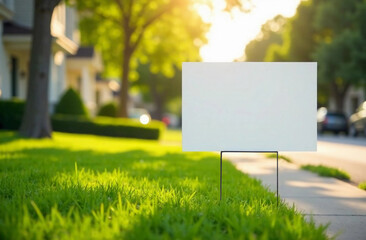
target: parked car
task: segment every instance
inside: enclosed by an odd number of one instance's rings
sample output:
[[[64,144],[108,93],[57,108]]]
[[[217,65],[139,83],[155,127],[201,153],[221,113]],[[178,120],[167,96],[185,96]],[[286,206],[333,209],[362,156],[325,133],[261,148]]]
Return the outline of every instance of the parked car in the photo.
[[[322,107],[321,109],[320,107],[317,113],[317,125],[318,133],[331,132],[335,134],[339,134],[340,132],[344,132],[347,136],[348,134],[348,122],[346,117],[345,114],[337,112],[331,112],[326,109],[326,108]]]
[[[365,101],[357,108],[355,113],[351,115],[349,120],[350,124],[349,132],[351,136],[356,136],[360,133],[363,133],[366,137],[366,101]]]
[[[180,124],[180,120],[178,115],[170,113],[165,113],[163,116],[162,120],[166,125],[167,126],[170,128],[177,128],[181,127]]]

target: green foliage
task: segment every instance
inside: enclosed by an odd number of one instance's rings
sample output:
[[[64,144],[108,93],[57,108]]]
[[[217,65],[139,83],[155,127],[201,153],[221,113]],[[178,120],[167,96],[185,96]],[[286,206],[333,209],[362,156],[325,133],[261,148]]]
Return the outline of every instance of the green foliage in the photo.
[[[266,53],[264,60],[269,62],[276,61],[296,61],[301,62],[314,61],[313,55],[318,45],[319,38],[318,36],[318,32],[314,27],[314,20],[317,7],[322,0],[310,0],[306,1],[302,1],[298,7],[295,16],[289,19],[288,20],[282,32],[282,43],[273,42],[269,47]],[[319,105],[324,106],[326,105],[329,97],[329,84],[322,82],[318,82],[318,101]],[[319,66],[321,63],[319,60]]]
[[[257,38],[248,43],[245,49],[245,56],[246,56],[245,60],[253,62],[260,62],[265,61],[265,57],[268,50],[271,44],[282,44],[282,34],[286,21],[285,17],[279,15],[274,18],[268,21],[262,25],[260,34],[257,37]]]
[[[160,73],[155,74],[150,71],[150,66],[146,64],[142,64],[138,66],[139,79],[131,85],[139,88],[143,96],[145,102],[154,102],[156,109],[155,117],[162,118],[162,114],[168,109],[168,105],[178,99],[181,99],[182,95],[182,87],[181,70],[177,69],[176,68],[174,76],[168,77]]]
[[[274,43],[270,47],[266,55],[265,61],[317,61],[319,73],[318,78],[318,103],[325,106],[327,100],[331,95],[336,102],[338,111],[343,111],[343,104],[344,98],[350,86],[362,86],[366,85],[366,46],[366,31],[364,25],[366,18],[366,2],[362,0],[352,0],[348,1],[340,0],[308,0],[300,3],[295,16],[290,19],[283,34],[283,44],[278,44]]]
[[[284,155],[280,155],[279,153],[278,158],[290,163],[294,162],[292,160],[292,159]],[[273,153],[269,153],[265,155],[267,158],[275,159],[277,158],[277,154]]]
[[[295,16],[289,19],[283,32],[282,36],[283,40],[282,44],[273,43],[270,47],[266,55],[265,60],[268,61],[296,61],[307,62],[313,60],[312,55],[316,47],[316,43],[315,38],[316,31],[312,25],[313,19],[315,15],[316,5],[319,0],[310,0],[308,1],[302,1],[298,7]]]
[[[130,119],[119,119],[107,117],[99,117],[92,120],[88,119],[84,117],[77,117],[65,115],[54,115],[51,120],[54,131],[73,133],[91,134],[105,136],[117,137],[132,138],[147,139],[158,140],[164,130],[164,123],[157,121],[152,121],[148,124],[145,125],[140,123],[138,120]]]
[[[308,0],[300,3],[294,16],[288,20],[282,34],[282,44],[275,43],[271,44],[265,56],[265,61],[282,61],[289,62],[293,61],[298,62],[303,62],[314,61],[313,55],[318,43],[318,32],[313,25],[317,7],[322,0]],[[318,103],[322,106],[326,105],[329,97],[329,85],[322,82],[318,82]],[[322,65],[320,61],[318,65]]]
[[[106,1],[94,0],[89,1],[77,1],[78,9],[83,12],[92,12],[95,14],[83,14],[80,23],[81,39],[83,44],[90,45],[95,45],[103,54],[103,58],[105,65],[105,76],[121,77],[121,68],[126,40],[132,48],[131,63],[129,77],[132,81],[137,79],[138,76],[136,70],[139,62],[151,64],[151,70],[155,73],[160,72],[169,77],[173,76],[176,67],[181,67],[181,62],[186,61],[196,61],[200,59],[199,52],[199,48],[207,42],[205,34],[208,30],[208,24],[205,24],[192,6],[193,3],[188,0],[171,1],[159,0],[144,0],[131,2],[131,6],[123,1],[104,0]],[[125,19],[129,19],[129,28],[127,29],[124,23]],[[116,3],[123,2],[120,6]],[[124,11],[127,15],[122,15]]]
[[[217,164],[218,155],[210,153],[181,153],[181,146],[163,145],[156,141],[149,141],[56,133],[53,140],[28,140],[20,139],[10,132],[1,132],[0,137],[0,170],[0,239],[265,239],[327,239],[324,226],[316,227],[312,220],[307,221],[304,216],[282,202],[277,209],[275,194],[267,191],[259,182],[238,171],[227,161],[223,161],[224,186],[223,201],[218,200],[219,191],[217,178],[219,171]]]
[[[361,189],[366,190],[366,181],[362,182],[357,186]]]
[[[100,116],[113,117],[117,117],[117,106],[115,102],[111,102],[104,104],[99,110],[99,111],[97,115]]]
[[[204,23],[194,7],[194,3],[189,0],[176,0],[172,1],[160,0],[144,0],[127,2],[120,0],[91,0],[87,1],[76,1],[75,3],[83,16],[80,22],[81,36],[83,44],[96,46],[102,51],[105,65],[105,76],[120,77],[123,86],[121,90],[118,115],[122,117],[128,117],[128,109],[127,104],[128,100],[129,82],[136,80],[138,76],[136,70],[138,63],[150,63],[152,73],[161,73],[168,77],[173,77],[175,68],[181,68],[182,61],[196,61],[200,59],[199,49],[206,41],[205,34],[208,30],[208,24]]]
[[[320,80],[329,82],[339,78],[336,82],[339,88],[344,88],[347,83],[356,83],[363,79],[366,75],[365,64],[361,67],[359,63],[366,64],[366,54],[365,56],[366,48],[363,52],[364,45],[365,43],[359,33],[346,30],[340,34],[330,43],[324,43],[319,46],[315,55],[317,60],[323,64],[319,66],[319,74]]]
[[[20,126],[22,118],[25,108],[25,102],[22,100],[16,99],[13,99],[9,100],[0,100],[0,129],[5,129],[16,130],[20,128]]]
[[[55,114],[78,115],[76,116],[88,116],[88,112],[78,92],[71,88],[67,89],[60,99],[59,103],[56,106],[55,110]]]
[[[320,3],[316,13],[314,25],[319,32],[319,37],[320,41],[317,50],[314,55],[316,60],[320,61],[319,70],[319,77],[320,81],[335,83],[338,92],[347,91],[347,87],[351,84],[360,86],[361,82],[366,83],[366,71],[365,67],[366,63],[366,36],[363,23],[359,21],[365,20],[366,10],[366,2],[359,0],[341,1],[343,0],[333,0]]]
[[[342,180],[350,180],[350,175],[346,172],[342,170],[334,168],[328,167],[321,165],[316,165],[318,166],[312,165],[304,165],[300,167],[302,168],[301,169],[307,170],[318,174],[320,176],[329,177],[333,177]]]

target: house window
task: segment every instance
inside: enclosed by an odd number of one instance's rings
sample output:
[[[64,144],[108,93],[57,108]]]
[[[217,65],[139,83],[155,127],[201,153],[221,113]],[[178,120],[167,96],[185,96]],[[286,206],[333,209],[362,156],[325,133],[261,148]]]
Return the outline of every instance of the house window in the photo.
[[[100,91],[98,90],[96,90],[96,97],[95,95],[96,99],[96,103],[99,108],[100,104]]]
[[[18,59],[14,57],[11,57],[11,96],[13,97],[17,97],[18,77]]]
[[[80,94],[81,94],[82,84],[82,80],[80,75],[77,79],[77,90],[79,93]]]

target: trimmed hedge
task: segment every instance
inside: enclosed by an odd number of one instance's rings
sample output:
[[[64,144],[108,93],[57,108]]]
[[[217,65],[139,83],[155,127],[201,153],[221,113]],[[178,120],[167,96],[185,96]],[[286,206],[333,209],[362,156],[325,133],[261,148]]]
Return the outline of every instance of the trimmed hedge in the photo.
[[[0,100],[0,129],[5,129],[16,130],[20,128],[20,126],[22,118],[25,108],[25,102],[22,100],[16,99],[13,99],[9,100]]]
[[[151,121],[149,124],[145,125],[142,124],[136,120],[132,119],[120,119],[105,117],[98,117],[93,120],[88,119],[85,117],[79,117],[63,115],[55,115],[51,118],[53,129],[56,131],[72,133],[90,134],[114,137],[134,138],[145,139],[150,139],[157,140],[161,135],[165,127],[163,123],[159,121]]]
[[[60,99],[55,109],[55,114],[75,115],[84,116],[88,116],[88,111],[83,102],[78,92],[71,88],[67,89]]]
[[[86,116],[81,116],[57,114],[51,117],[53,131],[73,133],[91,134],[98,135],[116,137],[147,139],[159,139],[165,126],[161,121],[153,121],[146,125],[141,124],[138,120],[132,119],[113,118],[107,117],[98,117],[93,120],[90,119]],[[25,110],[25,103],[23,100],[14,99],[10,100],[0,100],[0,129],[4,129],[15,130],[19,129],[24,110]]]
[[[117,106],[115,102],[110,102],[108,103],[107,103],[102,106],[101,107],[97,115],[99,116],[114,117],[114,118],[117,117]]]

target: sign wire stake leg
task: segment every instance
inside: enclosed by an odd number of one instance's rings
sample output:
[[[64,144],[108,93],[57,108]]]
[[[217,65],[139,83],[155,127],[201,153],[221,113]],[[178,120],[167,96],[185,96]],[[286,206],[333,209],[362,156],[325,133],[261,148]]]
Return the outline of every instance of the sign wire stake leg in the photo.
[[[276,151],[276,177],[277,177],[276,181],[277,185],[276,187],[277,203],[277,208],[279,204],[279,177],[278,170],[279,172],[278,157],[278,151]]]
[[[278,151],[220,151],[220,202],[222,199],[222,156],[223,152],[230,152],[235,153],[233,152],[250,153],[276,153],[276,189],[277,205],[278,208],[279,204],[279,163],[278,158],[279,156]]]
[[[222,198],[222,151],[220,151],[220,202]]]

